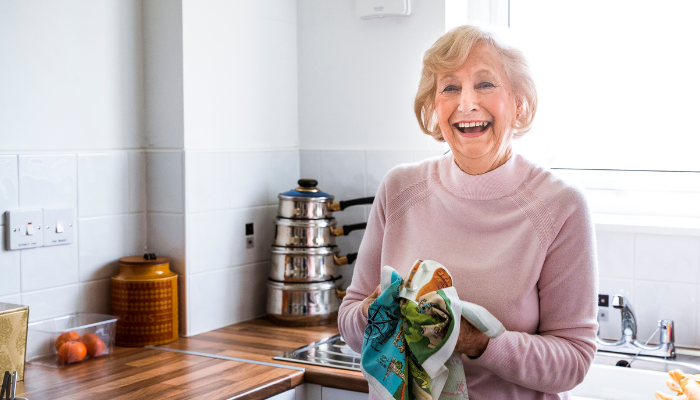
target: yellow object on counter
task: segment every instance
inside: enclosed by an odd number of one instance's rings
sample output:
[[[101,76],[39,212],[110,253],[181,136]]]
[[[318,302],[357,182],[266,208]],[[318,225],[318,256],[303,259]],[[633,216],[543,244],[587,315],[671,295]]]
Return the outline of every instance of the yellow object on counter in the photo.
[[[116,345],[128,347],[139,347],[169,343],[178,338],[178,292],[177,283],[178,275],[170,271],[169,266],[170,259],[166,257],[156,257],[151,258],[136,256],[119,258],[120,273],[111,279],[112,314],[121,317],[117,322],[116,337]]]
[[[24,377],[24,372],[27,336],[29,310],[28,306],[6,303],[0,303],[0,374],[6,371],[17,371],[17,380],[22,381]]]
[[[659,391],[655,392],[655,398],[658,400],[700,400],[700,375],[686,374],[681,369],[668,372],[671,378],[667,382],[667,387],[677,393],[677,396],[671,396]]]

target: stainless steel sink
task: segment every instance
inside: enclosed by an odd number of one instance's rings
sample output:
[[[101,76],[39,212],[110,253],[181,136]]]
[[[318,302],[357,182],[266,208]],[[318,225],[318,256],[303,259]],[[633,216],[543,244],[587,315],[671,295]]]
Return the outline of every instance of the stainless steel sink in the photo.
[[[631,356],[597,351],[594,361],[595,364],[615,366],[619,362],[623,360],[631,363],[630,368],[664,372],[680,369],[687,373],[700,374],[700,357],[686,354],[682,354],[683,350],[678,350],[675,359],[668,359],[653,357],[648,357],[640,356],[635,359]]]
[[[336,335],[297,349],[288,351],[272,358],[274,359],[336,368],[350,370],[360,371],[360,355],[351,349],[342,339],[341,335]]]

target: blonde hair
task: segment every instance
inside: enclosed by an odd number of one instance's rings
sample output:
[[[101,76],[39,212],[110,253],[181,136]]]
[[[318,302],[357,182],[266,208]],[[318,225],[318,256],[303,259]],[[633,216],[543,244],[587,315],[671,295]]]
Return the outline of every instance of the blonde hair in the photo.
[[[434,137],[437,141],[445,141],[438,125],[435,110],[436,75],[457,70],[466,60],[473,46],[482,43],[490,45],[502,59],[507,75],[516,98],[516,103],[518,109],[514,126],[516,130],[515,138],[521,137],[531,129],[537,106],[537,95],[535,85],[525,58],[519,50],[502,45],[490,34],[476,27],[466,25],[452,29],[437,40],[431,48],[427,50],[423,58],[423,67],[414,105],[414,111],[420,127],[423,132]]]

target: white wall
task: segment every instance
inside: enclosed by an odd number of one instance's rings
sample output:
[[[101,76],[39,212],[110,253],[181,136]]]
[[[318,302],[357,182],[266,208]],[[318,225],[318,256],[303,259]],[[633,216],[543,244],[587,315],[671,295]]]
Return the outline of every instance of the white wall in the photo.
[[[110,277],[118,272],[117,259],[127,255],[140,254],[146,244],[146,194],[145,189],[146,159],[142,150],[144,117],[142,25],[141,1],[112,0],[34,1],[30,2],[8,0],[0,2],[0,213],[14,209],[68,207],[75,209],[77,228],[74,244],[14,251],[0,250],[0,301],[30,305],[31,321],[80,311],[110,313]],[[0,219],[0,236],[6,227]]]
[[[182,149],[184,144],[183,73],[182,26],[182,2],[178,0],[147,0],[142,2],[143,6],[143,36],[145,88],[144,92],[147,115],[146,122],[145,147],[152,148],[159,148]]]
[[[297,53],[296,37],[297,27],[296,2],[287,0],[250,0],[242,1],[208,0],[204,1],[187,1],[183,3],[184,102],[185,110],[185,146],[188,150],[298,148],[297,93]]]
[[[354,16],[354,0],[298,0],[299,78],[299,107],[300,149],[345,150],[427,150],[441,147],[431,138],[420,132],[413,111],[413,103],[420,75],[422,53],[445,31],[444,1],[424,0],[412,0],[412,14],[408,17],[363,20]]]
[[[0,1],[0,150],[51,150],[141,148],[144,117],[141,2],[137,0],[65,1],[38,0],[29,2],[18,0]]]

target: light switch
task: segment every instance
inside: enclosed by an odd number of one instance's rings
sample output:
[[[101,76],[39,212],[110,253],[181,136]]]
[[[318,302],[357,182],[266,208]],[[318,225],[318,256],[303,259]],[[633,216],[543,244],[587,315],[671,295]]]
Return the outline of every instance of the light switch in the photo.
[[[9,250],[14,250],[38,247],[43,246],[42,226],[43,222],[42,210],[17,210],[5,212],[5,230],[6,234],[5,241],[5,247]]]
[[[69,244],[74,242],[75,231],[74,210],[70,208],[66,209],[43,209],[43,219],[45,227],[44,234],[44,246],[49,246]]]

